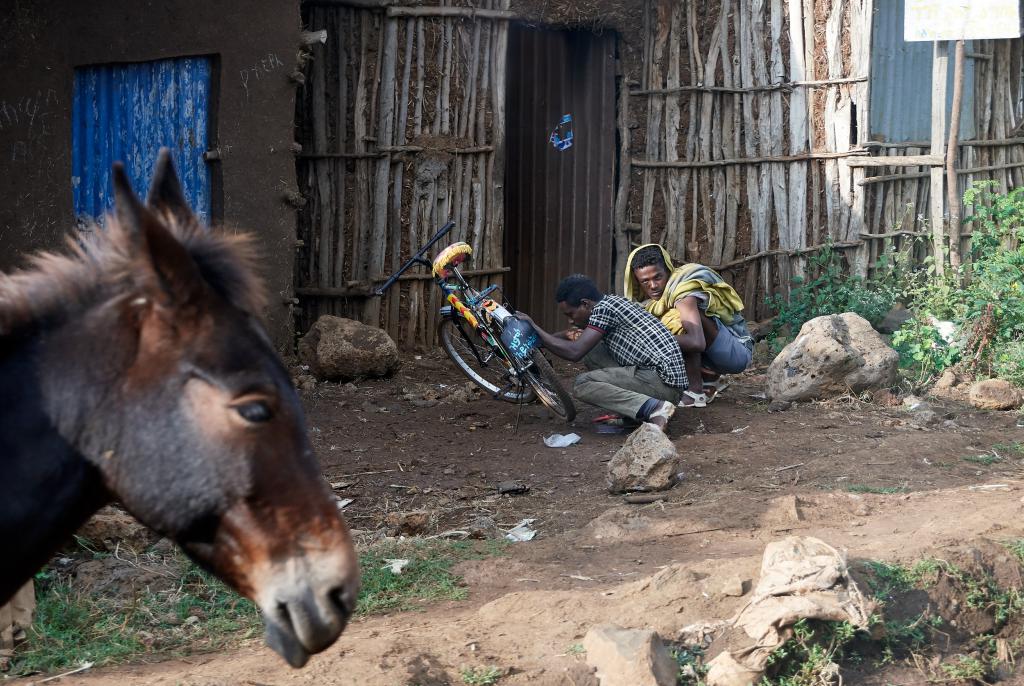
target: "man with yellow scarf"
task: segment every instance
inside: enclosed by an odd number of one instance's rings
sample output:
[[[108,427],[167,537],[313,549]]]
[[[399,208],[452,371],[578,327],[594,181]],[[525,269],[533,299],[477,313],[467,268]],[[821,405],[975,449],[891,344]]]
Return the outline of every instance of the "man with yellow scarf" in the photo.
[[[645,308],[659,319],[675,337],[681,349],[691,387],[683,393],[679,407],[704,407],[710,400],[705,390],[718,391],[718,384],[703,381],[702,367],[711,371],[715,379],[721,374],[741,373],[751,363],[753,342],[741,313],[744,305],[736,291],[716,272],[705,266],[693,263],[674,268],[668,252],[659,244],[646,244],[635,249],[629,257],[624,278],[625,297],[642,303]]]

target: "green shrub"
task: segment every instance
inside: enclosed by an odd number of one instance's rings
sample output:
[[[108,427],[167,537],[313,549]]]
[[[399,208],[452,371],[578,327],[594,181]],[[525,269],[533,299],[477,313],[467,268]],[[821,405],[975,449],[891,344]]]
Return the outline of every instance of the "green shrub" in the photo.
[[[922,381],[939,373],[959,361],[961,352],[958,345],[947,343],[940,334],[937,328],[928,320],[916,316],[907,322],[892,336],[891,343],[900,355],[900,366],[910,370]]]
[[[777,293],[765,301],[776,314],[771,335],[775,337],[785,328],[794,336],[804,323],[818,316],[851,312],[858,314],[874,325],[879,323],[899,300],[901,292],[897,279],[901,272],[893,255],[884,257],[875,273],[884,274],[885,278],[873,278],[866,281],[849,272],[842,255],[829,245],[816,254],[808,258],[807,271],[812,277],[808,280],[798,276],[793,278],[789,300]]]

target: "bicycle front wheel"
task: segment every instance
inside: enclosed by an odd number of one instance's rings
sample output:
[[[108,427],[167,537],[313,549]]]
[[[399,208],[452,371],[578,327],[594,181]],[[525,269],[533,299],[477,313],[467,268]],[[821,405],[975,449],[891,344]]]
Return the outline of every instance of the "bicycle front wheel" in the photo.
[[[524,377],[533,389],[540,401],[559,417],[570,423],[576,417],[576,409],[571,396],[563,387],[549,362],[543,354],[540,349],[533,349],[529,355],[533,365],[523,373]]]
[[[438,336],[442,347],[448,356],[467,377],[494,398],[513,403],[529,403],[535,399],[535,393],[531,385],[524,384],[505,359],[471,327],[461,318],[444,317],[438,325]]]

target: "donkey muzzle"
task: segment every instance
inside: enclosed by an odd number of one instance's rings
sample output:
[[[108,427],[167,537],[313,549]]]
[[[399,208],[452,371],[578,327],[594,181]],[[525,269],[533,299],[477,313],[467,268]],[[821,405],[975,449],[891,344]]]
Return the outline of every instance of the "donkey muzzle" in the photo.
[[[259,595],[259,604],[266,628],[265,639],[268,646],[280,655],[293,667],[303,667],[311,655],[326,649],[339,637],[355,610],[358,591],[358,575],[354,571],[333,578],[318,571],[318,564],[303,564],[299,570],[295,564],[288,564]]]

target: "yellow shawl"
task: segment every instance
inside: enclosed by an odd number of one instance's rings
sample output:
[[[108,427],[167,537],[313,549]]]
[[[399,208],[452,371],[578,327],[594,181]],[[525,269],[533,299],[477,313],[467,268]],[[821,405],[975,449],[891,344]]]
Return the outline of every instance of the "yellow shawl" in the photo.
[[[720,318],[725,325],[732,325],[735,316],[745,307],[737,292],[714,271],[702,265],[691,263],[673,269],[670,255],[664,247],[656,244],[646,244],[635,249],[628,257],[624,279],[624,291],[625,297],[642,303],[647,310],[660,319],[674,335],[684,331],[679,313],[675,306],[676,302],[687,294],[699,290],[707,294],[709,299],[706,311],[708,315]],[[644,300],[645,295],[631,267],[635,255],[641,248],[656,245],[661,251],[670,273],[664,292],[660,298]]]

